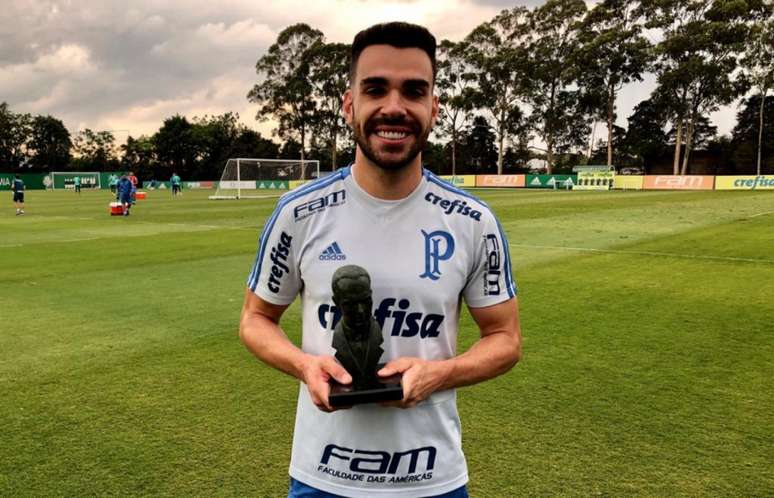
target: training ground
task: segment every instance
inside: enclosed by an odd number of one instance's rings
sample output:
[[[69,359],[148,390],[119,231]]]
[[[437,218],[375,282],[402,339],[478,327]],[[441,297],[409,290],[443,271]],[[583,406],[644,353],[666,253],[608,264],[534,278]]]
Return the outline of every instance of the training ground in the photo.
[[[508,236],[520,301],[524,358],[513,371],[492,381],[458,390],[472,497],[567,496],[772,496],[774,487],[774,192],[586,192],[510,189],[506,191],[476,191],[497,213]],[[169,192],[151,191],[128,218],[108,216],[109,192],[28,191],[25,216],[15,217],[9,191],[0,201],[0,496],[181,496],[280,497],[287,493],[287,472],[298,382],[257,362],[238,341],[237,327],[246,278],[254,259],[259,232],[277,199],[208,201],[209,191],[188,191],[174,200]],[[293,341],[299,341],[299,308],[294,304],[281,323]],[[468,314],[462,316],[459,350],[468,348],[478,334]]]

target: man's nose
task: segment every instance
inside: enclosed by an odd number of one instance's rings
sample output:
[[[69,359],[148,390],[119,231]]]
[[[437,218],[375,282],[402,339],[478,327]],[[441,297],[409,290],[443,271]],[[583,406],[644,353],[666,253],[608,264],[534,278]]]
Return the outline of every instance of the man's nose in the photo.
[[[401,117],[405,115],[406,111],[402,95],[399,90],[393,89],[386,94],[384,104],[381,110],[382,114],[391,117]]]

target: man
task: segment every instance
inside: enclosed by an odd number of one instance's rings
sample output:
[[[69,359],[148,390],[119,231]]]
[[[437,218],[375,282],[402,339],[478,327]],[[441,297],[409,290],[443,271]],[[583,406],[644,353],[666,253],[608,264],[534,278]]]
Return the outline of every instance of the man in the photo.
[[[344,96],[343,112],[358,144],[354,164],[284,195],[263,228],[256,261],[248,280],[240,326],[240,338],[258,359],[301,380],[290,468],[290,496],[466,497],[467,468],[462,449],[455,390],[506,373],[520,359],[520,325],[507,241],[492,211],[482,202],[422,169],[420,153],[436,120],[439,100],[433,94],[436,40],[426,29],[403,22],[373,26],[357,35],[352,46],[350,85]],[[328,403],[330,377],[346,385],[352,378],[331,355],[331,332],[341,314],[331,299],[330,280],[337,267],[347,264],[362,266],[371,274],[375,318],[382,329],[385,367],[377,373],[384,378],[401,372],[404,398],[390,406],[370,404],[337,411]],[[302,299],[302,348],[294,346],[278,325],[282,314],[298,293]],[[456,347],[461,296],[480,330],[480,339],[466,352],[457,356]]]
[[[130,179],[125,175],[120,178],[117,186],[119,202],[122,204],[123,216],[129,216],[132,203],[132,193],[134,188]]]
[[[175,196],[179,194],[181,194],[181,178],[175,173],[177,172],[173,172],[172,177],[171,175],[170,181],[172,188],[172,192],[173,196]]]
[[[73,180],[74,184],[74,189],[76,193],[80,194],[81,190],[81,179],[79,176],[75,176]]]
[[[131,170],[128,174],[128,178],[132,186],[131,191],[131,204],[135,204],[136,200],[136,195],[138,184],[138,179]]]
[[[15,205],[16,211],[16,216],[24,215],[24,192],[25,188],[24,183],[21,179],[19,174],[16,174],[12,185],[13,197],[13,201]]]
[[[109,177],[109,184],[110,190],[112,194],[116,194],[117,193],[118,177],[116,174],[111,174]]]

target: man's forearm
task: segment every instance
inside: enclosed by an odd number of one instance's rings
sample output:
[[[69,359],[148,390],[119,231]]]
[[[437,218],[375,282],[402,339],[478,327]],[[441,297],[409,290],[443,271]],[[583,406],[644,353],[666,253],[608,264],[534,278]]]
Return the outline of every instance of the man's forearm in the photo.
[[[446,376],[439,390],[461,387],[478,383],[496,377],[508,371],[520,360],[521,354],[520,338],[504,333],[496,333],[481,338],[467,351],[461,355],[440,362],[439,367],[446,370]]]
[[[252,315],[241,320],[240,327],[240,338],[249,351],[260,360],[269,365],[298,379],[303,381],[303,365],[307,355],[289,340],[278,324],[266,317]]]

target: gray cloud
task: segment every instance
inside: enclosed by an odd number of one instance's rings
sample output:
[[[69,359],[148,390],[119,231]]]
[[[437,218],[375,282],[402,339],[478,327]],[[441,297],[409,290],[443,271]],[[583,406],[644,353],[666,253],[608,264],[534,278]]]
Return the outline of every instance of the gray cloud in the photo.
[[[497,0],[400,0],[385,2],[346,0],[287,0],[258,3],[250,0],[185,0],[116,2],[92,0],[4,0],[0,16],[0,101],[7,101],[14,111],[57,115],[73,133],[84,126],[96,129],[128,129],[134,135],[155,132],[165,118],[177,113],[189,116],[238,111],[244,122],[265,133],[272,125],[254,123],[255,108],[244,97],[256,80],[254,65],[284,27],[303,21],[324,32],[330,41],[349,42],[358,30],[377,22],[404,20],[427,25],[439,39],[459,40],[481,23],[492,18],[500,9],[518,4],[533,6],[543,1],[508,2]],[[619,104],[619,121],[625,124],[626,112],[649,93],[653,86],[642,85],[626,89]]]

